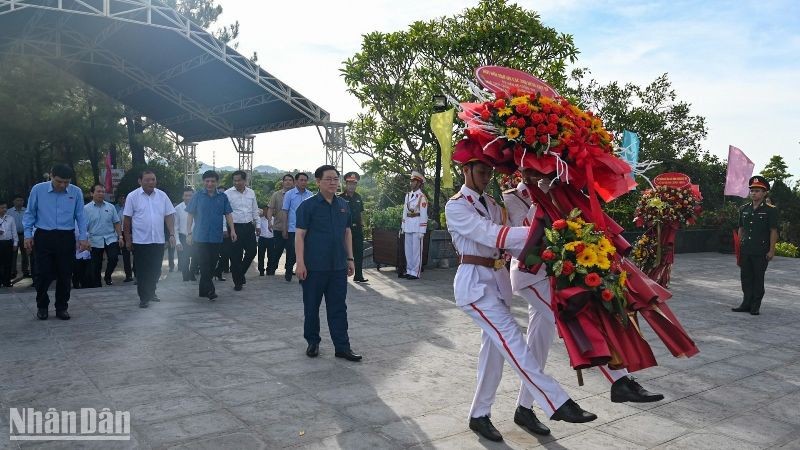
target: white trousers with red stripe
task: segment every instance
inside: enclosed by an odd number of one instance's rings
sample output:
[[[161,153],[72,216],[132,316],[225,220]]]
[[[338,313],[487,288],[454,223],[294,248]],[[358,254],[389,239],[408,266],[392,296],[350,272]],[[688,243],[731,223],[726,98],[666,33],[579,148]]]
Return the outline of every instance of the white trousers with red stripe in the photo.
[[[513,317],[509,307],[495,295],[489,294],[475,302],[461,308],[482,328],[482,340],[478,365],[478,382],[469,417],[478,417],[491,415],[491,409],[502,375],[504,361],[508,362],[521,379],[523,387],[549,417],[570,397],[556,380],[542,372],[542,368],[528,346],[518,324]]]
[[[421,270],[423,243],[424,233],[412,233],[408,232],[404,234],[404,247],[406,259],[406,274],[419,277]]]
[[[523,297],[528,303],[528,311],[529,321],[527,331],[527,344],[540,366],[545,367],[550,348],[556,334],[556,328],[554,316],[551,306],[551,288],[548,278],[530,286],[524,288],[516,293]],[[616,370],[611,369],[607,366],[597,366],[608,380],[612,382],[629,374],[626,369]],[[535,397],[531,396],[523,383],[518,396],[518,404],[528,408],[533,404]]]

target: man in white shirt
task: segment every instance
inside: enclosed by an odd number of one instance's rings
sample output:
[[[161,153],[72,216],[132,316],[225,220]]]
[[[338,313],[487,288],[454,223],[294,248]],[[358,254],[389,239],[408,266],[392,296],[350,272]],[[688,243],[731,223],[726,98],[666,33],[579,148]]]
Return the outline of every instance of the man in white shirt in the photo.
[[[236,291],[240,291],[246,282],[245,275],[256,255],[257,247],[257,238],[260,234],[260,225],[259,212],[255,192],[247,186],[247,173],[239,169],[232,174],[233,186],[225,191],[233,210],[233,222],[238,239],[232,242],[230,255],[231,267],[231,273]]]
[[[185,210],[193,196],[195,190],[191,187],[185,187],[183,191],[182,202],[175,207],[175,226],[179,240],[176,245],[178,253],[178,269],[182,272],[183,281],[196,281],[196,274],[199,269],[197,260],[192,253],[192,246],[187,243],[187,236],[192,232],[188,228],[188,214]]]
[[[164,227],[165,223],[169,234],[168,243],[173,248],[176,244],[174,221],[175,208],[164,191],[155,188],[157,179],[155,173],[146,169],[139,177],[140,188],[136,189],[127,196],[124,211],[124,223],[123,227],[125,234],[124,241],[129,250],[132,250],[135,258],[137,285],[137,289],[140,301],[139,308],[148,308],[150,301],[159,302],[160,300],[156,295],[156,286],[161,273],[165,242]]]
[[[6,201],[0,199],[0,287],[11,287],[11,274],[13,257],[17,250],[19,244],[18,235],[16,228],[15,218],[6,213],[8,205]]]
[[[24,238],[24,228],[22,222],[26,209],[24,205],[26,201],[22,195],[16,194],[12,200],[13,206],[7,212],[8,215],[14,218],[19,242],[23,242]],[[33,263],[32,258],[32,254],[29,255],[22,246],[18,246],[21,257],[21,269],[23,278],[27,278],[31,276]],[[12,259],[11,276],[13,280],[17,275],[17,252],[15,251]]]
[[[412,171],[410,185],[411,191],[405,195],[401,230],[404,234],[404,246],[406,261],[406,267],[405,274],[399,274],[403,278],[413,280],[418,279],[421,273],[423,249],[423,241],[427,228],[427,208],[428,204],[427,199],[421,188],[424,182],[424,178],[422,174],[416,171]]]

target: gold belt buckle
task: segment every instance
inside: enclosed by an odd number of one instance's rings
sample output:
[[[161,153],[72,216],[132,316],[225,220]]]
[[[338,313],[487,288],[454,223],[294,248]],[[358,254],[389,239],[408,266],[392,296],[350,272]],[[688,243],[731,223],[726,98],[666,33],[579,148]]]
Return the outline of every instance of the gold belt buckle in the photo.
[[[493,269],[496,271],[497,270],[499,270],[505,267],[505,260],[503,259],[495,259],[494,261],[494,265]]]

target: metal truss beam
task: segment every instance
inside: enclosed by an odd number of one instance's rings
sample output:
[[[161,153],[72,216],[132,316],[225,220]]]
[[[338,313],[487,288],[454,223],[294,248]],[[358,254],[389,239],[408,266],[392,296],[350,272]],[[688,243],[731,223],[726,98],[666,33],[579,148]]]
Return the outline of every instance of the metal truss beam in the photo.
[[[239,170],[246,171],[248,180],[252,180],[254,148],[254,135],[246,135],[234,138],[231,138],[233,142],[239,157]]]
[[[180,63],[154,76],[155,80],[162,83],[187,73],[194,69],[206,64],[212,61],[216,60],[213,56],[207,53],[202,54]],[[119,91],[116,95],[117,98],[124,98],[147,88],[146,86],[139,84],[134,84]]]
[[[307,99],[299,95],[288,86],[239,53],[225,45],[201,27],[184,18],[173,9],[158,0],[0,0],[0,15],[13,13],[30,8],[40,9],[107,18],[123,22],[147,25],[173,31],[181,35],[195,45],[211,54],[230,68],[236,71],[283,101],[309,119],[313,123],[321,123],[329,120],[329,114]]]
[[[325,163],[335,166],[341,175],[343,172],[343,167],[344,155],[347,149],[346,136],[346,123],[334,122],[326,122],[320,125],[325,128],[325,134],[323,139],[323,143],[326,153]]]
[[[219,115],[264,105],[280,101],[281,100],[269,94],[264,94],[214,106],[206,110],[210,115]],[[186,113],[171,117],[160,121],[161,124],[167,128],[193,120],[197,118],[192,113]]]

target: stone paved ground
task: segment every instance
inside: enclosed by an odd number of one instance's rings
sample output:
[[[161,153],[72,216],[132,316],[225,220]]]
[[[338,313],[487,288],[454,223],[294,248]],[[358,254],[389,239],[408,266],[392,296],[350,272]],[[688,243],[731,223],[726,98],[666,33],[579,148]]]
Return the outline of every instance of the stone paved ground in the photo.
[[[492,418],[507,440],[499,445],[480,440],[467,428],[466,417],[474,387],[479,335],[477,328],[452,304],[452,270],[430,270],[421,281],[398,280],[392,273],[368,270],[369,285],[350,285],[349,312],[353,348],[366,356],[360,365],[336,359],[326,332],[319,359],[304,357],[300,287],[281,278],[251,277],[243,292],[234,292],[230,281],[217,287],[221,296],[215,304],[196,297],[196,283],[181,283],[179,274],[168,274],[158,287],[162,302],[146,310],[138,309],[134,286],[122,284],[100,289],[74,291],[70,307],[72,321],[36,321],[33,292],[20,286],[0,298],[0,448],[17,448],[18,441],[9,441],[8,407],[53,407],[59,410],[89,407],[129,410],[132,416],[132,441],[123,443],[89,442],[95,447],[240,449],[294,447],[325,448],[588,448],[800,448],[800,260],[779,258],[769,267],[767,294],[761,317],[729,312],[740,296],[737,271],[731,255],[709,254],[678,255],[673,276],[673,308],[700,346],[701,354],[688,360],[673,359],[660,344],[653,345],[661,365],[639,374],[644,386],[667,394],[663,402],[644,405],[612,404],[608,399],[609,384],[594,371],[585,372],[586,385],[578,388],[574,372],[568,368],[563,346],[557,341],[547,368],[584,407],[600,415],[597,421],[584,425],[545,421],[554,432],[546,438],[529,435],[512,423],[518,379],[507,369]],[[75,442],[51,442],[28,446],[75,448]],[[516,299],[516,314],[523,319],[522,300]]]

